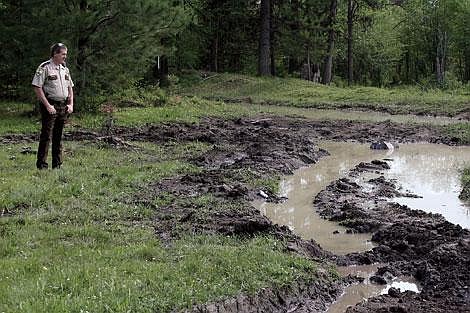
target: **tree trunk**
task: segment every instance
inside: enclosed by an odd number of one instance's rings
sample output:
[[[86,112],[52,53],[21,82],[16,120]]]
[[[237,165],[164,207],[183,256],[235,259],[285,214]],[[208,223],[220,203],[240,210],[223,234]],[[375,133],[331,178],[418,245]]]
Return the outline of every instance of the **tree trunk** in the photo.
[[[270,0],[261,0],[260,12],[261,28],[260,32],[259,51],[259,64],[258,71],[259,75],[266,76],[271,76],[270,61],[270,4]]]
[[[81,31],[78,40],[78,48],[76,61],[76,65],[79,72],[81,78],[78,85],[75,89],[74,93],[78,95],[81,90],[85,90],[86,86],[86,60],[87,56],[86,55],[86,51],[88,47],[89,36],[87,35],[85,31]],[[88,8],[88,4],[86,0],[82,0],[79,4],[80,12],[83,16],[86,16],[86,12]]]
[[[219,32],[220,31],[216,30],[215,38],[212,39],[211,48],[211,55],[210,70],[213,72],[218,72],[219,70],[218,64],[219,64],[218,58],[219,48]]]
[[[333,59],[334,47],[335,37],[334,24],[336,20],[337,6],[337,0],[331,0],[330,5],[328,21],[329,28],[328,32],[328,36],[327,55],[325,59],[324,69],[323,74],[323,84],[329,85],[333,77],[332,76]]]
[[[348,0],[348,14],[347,18],[348,34],[347,50],[348,68],[348,85],[351,85],[353,82],[353,29],[355,4],[355,0]]]
[[[163,55],[161,56],[157,56],[156,61],[153,72],[154,76],[158,81],[158,85],[163,88],[163,87],[167,87],[170,85],[169,78],[169,73],[168,60],[167,56]]]
[[[447,42],[447,35],[446,31],[442,32],[438,29],[438,34],[436,57],[436,76],[437,82],[440,86],[444,83],[445,77],[445,62],[446,58]]]
[[[467,48],[467,50],[464,55],[464,70],[463,81],[466,82],[470,81],[470,49]]]
[[[310,58],[310,51],[308,47],[307,48],[307,59],[308,71],[307,78],[310,82],[312,79],[312,70]]]
[[[270,62],[271,76],[276,76],[275,54],[275,48],[274,50],[275,44],[275,28],[277,24],[274,20],[273,13],[273,5],[271,5],[270,10]]]

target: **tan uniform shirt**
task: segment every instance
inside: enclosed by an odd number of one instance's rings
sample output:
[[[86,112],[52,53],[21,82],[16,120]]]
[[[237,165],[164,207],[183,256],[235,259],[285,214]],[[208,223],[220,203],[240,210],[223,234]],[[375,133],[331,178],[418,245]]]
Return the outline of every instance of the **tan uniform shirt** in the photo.
[[[32,81],[32,85],[42,88],[47,98],[57,101],[62,101],[66,100],[69,95],[69,87],[73,87],[74,85],[70,75],[69,69],[63,65],[55,65],[52,60],[52,59],[42,63],[37,69]]]

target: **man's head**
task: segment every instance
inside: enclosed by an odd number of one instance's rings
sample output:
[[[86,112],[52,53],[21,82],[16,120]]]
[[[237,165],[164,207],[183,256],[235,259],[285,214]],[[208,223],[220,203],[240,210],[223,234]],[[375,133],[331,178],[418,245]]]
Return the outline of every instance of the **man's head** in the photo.
[[[61,64],[65,63],[65,60],[67,56],[67,47],[62,43],[57,43],[51,46],[51,57],[56,64]]]

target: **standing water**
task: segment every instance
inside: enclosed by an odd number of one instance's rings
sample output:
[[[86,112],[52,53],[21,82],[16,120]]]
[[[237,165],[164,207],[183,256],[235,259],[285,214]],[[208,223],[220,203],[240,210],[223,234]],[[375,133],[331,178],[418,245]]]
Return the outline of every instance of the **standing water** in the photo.
[[[397,179],[398,185],[423,198],[398,198],[390,200],[401,204],[405,204],[414,209],[421,209],[427,212],[440,213],[449,221],[470,229],[470,205],[457,198],[461,190],[460,177],[460,171],[466,166],[470,166],[470,147],[452,147],[434,144],[405,144],[394,150],[371,150],[368,145],[346,142],[322,142],[320,146],[328,151],[331,155],[323,158],[315,164],[295,171],[294,175],[283,178],[280,184],[280,195],[288,199],[282,203],[258,202],[254,205],[259,207],[262,213],[275,223],[286,225],[297,234],[306,239],[315,239],[323,248],[336,254],[346,254],[352,252],[366,251],[374,247],[370,241],[370,234],[347,234],[346,229],[333,222],[321,218],[315,211],[313,207],[313,198],[330,183],[347,175],[348,171],[361,162],[369,162],[375,159],[385,159],[390,160],[391,169],[383,172],[386,178]]]
[[[452,223],[457,224],[465,228],[470,229],[470,203],[462,201],[458,197],[462,188],[460,181],[460,171],[466,166],[470,166],[470,147],[451,147],[442,145],[428,144],[412,144],[404,145],[392,153],[390,157],[394,161],[390,163],[391,169],[385,172],[385,178],[389,178],[396,179],[403,188],[423,198],[396,198],[391,200],[395,202],[406,205],[413,209],[420,209],[427,212],[442,214],[446,219]]]
[[[345,254],[353,252],[370,250],[373,246],[370,240],[371,234],[346,234],[346,229],[336,223],[328,221],[320,217],[313,209],[313,198],[330,183],[347,174],[347,172],[360,162],[371,161],[378,158],[386,157],[386,151],[370,150],[368,146],[351,143],[323,142],[320,146],[328,151],[330,156],[325,157],[315,164],[295,171],[294,175],[286,177],[280,182],[280,195],[287,198],[286,202],[280,203],[259,202],[254,204],[262,210],[260,211],[275,223],[286,225],[297,234],[306,239],[313,239],[325,249],[336,254]]]
[[[331,182],[347,175],[348,171],[361,162],[369,162],[375,159],[387,159],[391,169],[383,171],[385,178],[397,180],[397,185],[423,198],[397,198],[389,200],[423,211],[442,214],[448,221],[470,229],[470,204],[462,202],[458,197],[461,190],[460,171],[465,167],[470,165],[470,147],[453,147],[431,144],[405,144],[394,150],[371,150],[368,145],[352,143],[324,142],[319,145],[332,154],[324,158],[314,165],[297,170],[292,176],[285,177],[280,184],[280,194],[288,199],[282,203],[255,202],[262,212],[275,223],[286,225],[297,234],[306,239],[313,239],[325,249],[336,254],[344,254],[363,251],[371,249],[370,234],[347,234],[346,229],[333,222],[323,220],[313,208],[313,198]],[[352,274],[364,277],[364,283],[352,285],[346,289],[344,294],[329,308],[328,313],[344,312],[349,305],[353,305],[372,296],[386,293],[390,287],[418,292],[414,279],[403,277],[396,279],[386,286],[378,286],[370,283],[368,279],[376,270],[376,266],[365,267],[351,267],[339,269],[342,275]]]

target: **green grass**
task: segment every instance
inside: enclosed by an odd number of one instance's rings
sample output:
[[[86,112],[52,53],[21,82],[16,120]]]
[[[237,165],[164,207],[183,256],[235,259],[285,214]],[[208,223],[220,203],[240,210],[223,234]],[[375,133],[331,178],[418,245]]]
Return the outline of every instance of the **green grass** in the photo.
[[[29,117],[28,113],[32,112],[34,104],[23,103],[7,102],[0,102],[0,117],[1,121],[0,126],[0,134],[25,133],[32,133],[40,129],[40,119],[37,117]]]
[[[252,293],[263,287],[288,284],[297,278],[314,279],[316,266],[312,261],[284,253],[285,243],[266,237],[247,239],[212,236],[183,237],[168,247],[162,246],[155,236],[152,224],[154,211],[131,200],[151,182],[178,174],[200,171],[196,166],[186,163],[185,158],[202,154],[211,147],[200,143],[160,146],[149,143],[133,143],[138,149],[131,151],[116,150],[93,143],[65,142],[65,163],[62,169],[39,171],[34,168],[35,155],[19,153],[25,144],[2,145],[0,151],[0,208],[4,215],[0,220],[0,312],[169,312],[176,309],[235,295],[241,292]]]
[[[314,275],[315,267],[312,262],[282,253],[278,242],[272,239],[259,237],[251,240],[217,237],[200,237],[182,239],[175,242],[171,248],[164,248],[155,239],[150,230],[121,227],[107,227],[89,226],[85,228],[65,225],[57,226],[28,221],[21,227],[13,220],[6,226],[8,239],[3,240],[0,248],[2,271],[0,275],[0,310],[6,312],[169,312],[173,310],[236,294],[242,291],[250,293],[273,284],[284,285],[301,276]]]
[[[91,142],[65,142],[65,165],[58,171],[37,171],[34,167],[36,155],[20,153],[25,145],[37,150],[37,143],[5,144],[0,147],[0,210],[4,215],[0,220],[0,312],[166,312],[204,302],[232,296],[241,292],[253,293],[263,287],[288,284],[297,278],[314,279],[317,264],[284,252],[284,243],[269,237],[257,237],[249,239],[203,236],[188,237],[184,234],[169,247],[165,247],[155,238],[152,221],[155,212],[134,199],[153,182],[184,173],[199,172],[200,168],[188,163],[185,159],[204,154],[212,146],[200,143],[155,145],[151,143],[133,142],[134,151],[117,150]],[[196,123],[205,116],[228,118],[244,116],[257,116],[261,113],[286,116],[295,115],[315,119],[348,119],[382,121],[384,117],[368,113],[324,115],[319,111],[298,107],[337,108],[348,106],[355,108],[374,108],[400,113],[419,112],[428,114],[453,115],[468,108],[468,95],[463,92],[452,94],[439,91],[423,92],[417,89],[338,88],[321,86],[293,79],[260,78],[223,74],[200,83],[196,86],[179,90],[183,97],[174,96],[163,106],[136,108],[117,108],[113,114],[116,124],[122,126],[137,126],[170,122]],[[40,127],[38,117],[28,117],[33,105],[21,103],[0,103],[0,135],[16,133],[37,133]],[[236,178],[253,186],[277,193],[278,178],[261,176],[248,170],[241,170]],[[69,127],[100,129],[108,115],[102,114],[73,114]],[[442,131],[470,145],[470,122],[446,123],[442,126]],[[225,209],[208,194],[189,200],[201,209],[200,214]],[[242,100],[242,105],[201,99],[205,97]],[[469,187],[470,173],[467,168],[462,177],[463,184]],[[274,106],[268,104],[282,104],[287,106]]]
[[[450,125],[446,125],[442,127],[444,133],[448,135],[457,139],[459,143],[469,145],[470,143],[470,122],[465,122],[467,123],[459,123]]]
[[[219,74],[211,78],[193,84],[189,87],[183,87],[176,89],[176,93],[192,96],[257,104],[269,104],[330,109],[344,108],[371,109],[390,112],[396,114],[406,114],[410,113],[453,116],[463,111],[468,112],[470,108],[470,90],[449,91],[433,90],[424,91],[416,87],[404,87],[389,89],[370,87],[351,87],[341,88],[333,86],[326,86],[297,79],[255,77],[232,74]]]
[[[125,126],[135,126],[167,122],[179,122],[196,123],[203,117],[210,116],[228,118],[257,114],[258,111],[247,107],[236,107],[220,102],[203,100],[198,98],[187,98],[173,97],[168,105],[153,107],[152,106],[139,108],[116,108],[116,110],[112,115],[116,125]],[[0,135],[11,134],[24,134],[39,133],[41,125],[39,116],[28,116],[27,113],[32,111],[33,106],[25,103],[14,103],[0,102],[0,116],[3,120],[0,124]],[[73,113],[69,119],[69,123],[66,127],[70,129],[75,127],[93,129],[101,129],[109,115],[102,113]]]
[[[470,167],[467,168],[462,171],[461,181],[462,185],[463,188],[460,195],[460,198],[464,200],[470,200]]]

